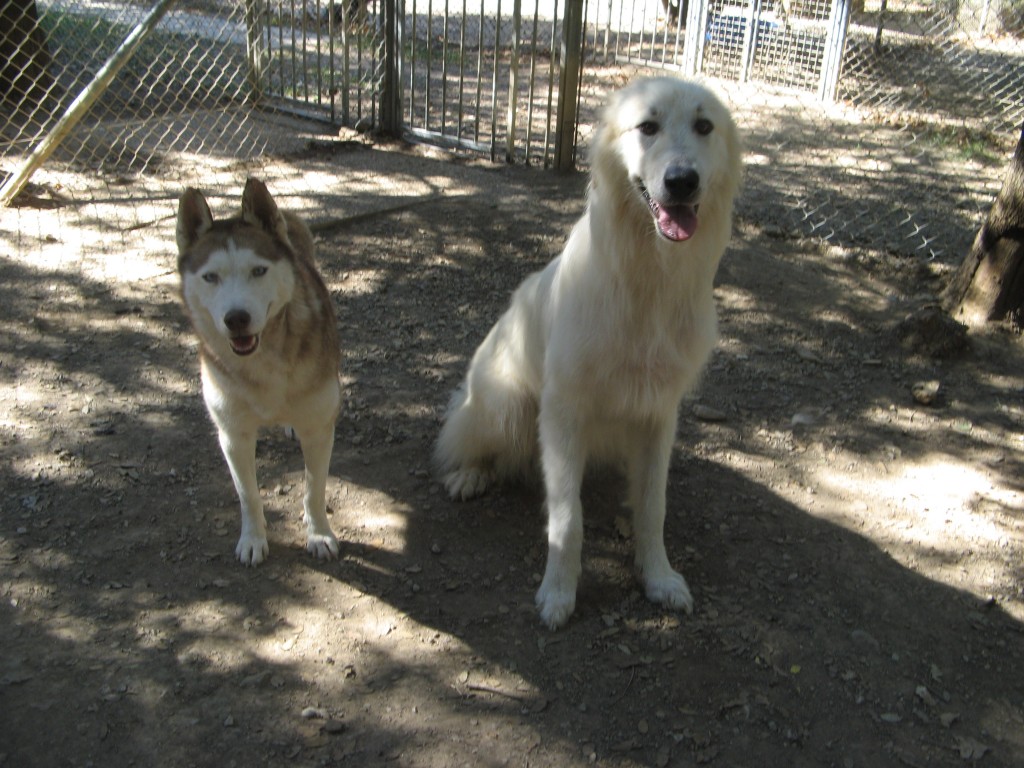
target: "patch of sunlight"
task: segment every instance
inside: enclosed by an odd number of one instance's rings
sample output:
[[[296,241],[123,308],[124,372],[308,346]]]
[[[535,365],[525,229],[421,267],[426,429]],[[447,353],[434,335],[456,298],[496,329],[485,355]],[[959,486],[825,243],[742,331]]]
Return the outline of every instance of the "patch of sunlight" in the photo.
[[[905,529],[901,538],[912,540],[921,545],[945,549],[952,538],[998,546],[1008,533],[995,517],[979,511],[979,501],[993,502],[1005,508],[1020,508],[1024,501],[1020,492],[997,484],[984,469],[958,461],[949,456],[937,456],[924,462],[908,465],[894,474],[850,475],[825,471],[819,472],[818,483],[838,498],[854,497],[858,500],[868,502],[871,508],[887,506],[901,511],[899,525]]]

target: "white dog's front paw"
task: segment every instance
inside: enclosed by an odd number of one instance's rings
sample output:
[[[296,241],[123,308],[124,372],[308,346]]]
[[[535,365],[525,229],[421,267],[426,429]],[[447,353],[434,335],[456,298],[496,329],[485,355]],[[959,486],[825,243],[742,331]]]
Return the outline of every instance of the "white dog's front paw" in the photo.
[[[306,550],[321,560],[333,560],[339,558],[339,544],[337,539],[333,533],[325,534],[316,534],[310,533],[307,538]]]
[[[453,500],[467,500],[480,495],[485,491],[492,479],[492,472],[475,468],[468,468],[455,471],[448,474],[445,479],[445,488]]]
[[[575,589],[552,588],[545,579],[535,596],[535,602],[540,614],[541,621],[551,630],[556,630],[565,624],[574,611],[576,598]]]
[[[681,609],[690,614],[693,610],[693,599],[687,584],[682,575],[669,568],[666,573],[651,578],[643,577],[646,597],[651,601],[676,610]]]
[[[235,553],[242,564],[249,566],[256,566],[263,562],[269,551],[269,547],[267,539],[265,535],[243,533],[237,543]]]

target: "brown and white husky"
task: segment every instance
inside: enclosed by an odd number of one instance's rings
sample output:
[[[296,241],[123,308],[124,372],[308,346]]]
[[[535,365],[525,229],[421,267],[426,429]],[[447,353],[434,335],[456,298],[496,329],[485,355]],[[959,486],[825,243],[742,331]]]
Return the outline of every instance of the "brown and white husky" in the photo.
[[[241,503],[241,533],[235,552],[242,564],[257,566],[269,554],[265,519],[256,474],[255,454],[258,428],[274,425],[290,425],[300,442],[305,464],[304,518],[308,528],[306,549],[321,559],[336,558],[340,549],[326,517],[326,484],[342,394],[338,374],[340,355],[334,310],[328,290],[316,269],[312,236],[306,225],[295,215],[280,211],[263,182],[249,178],[244,189],[239,216],[215,221],[204,197],[197,189],[187,189],[180,199],[176,231],[183,302],[199,340],[203,395],[208,410],[218,430],[220,443]]]

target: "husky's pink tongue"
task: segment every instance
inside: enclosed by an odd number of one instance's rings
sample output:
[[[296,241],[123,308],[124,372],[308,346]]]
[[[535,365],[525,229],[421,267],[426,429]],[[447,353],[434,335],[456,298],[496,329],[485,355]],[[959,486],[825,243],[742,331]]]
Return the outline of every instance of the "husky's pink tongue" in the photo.
[[[672,205],[670,206],[659,206],[656,215],[657,226],[662,235],[670,240],[678,242],[688,240],[695,233],[698,222],[695,206],[685,205]]]

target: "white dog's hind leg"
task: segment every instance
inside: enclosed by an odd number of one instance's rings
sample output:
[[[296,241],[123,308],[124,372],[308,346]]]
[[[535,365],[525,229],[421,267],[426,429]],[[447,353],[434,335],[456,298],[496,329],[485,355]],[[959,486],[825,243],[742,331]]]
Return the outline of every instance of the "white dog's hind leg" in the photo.
[[[469,402],[465,381],[454,393],[449,404],[442,429],[435,447],[435,461],[442,473],[444,485],[452,500],[467,500],[483,493],[494,479],[493,470],[485,464],[484,456],[486,444],[496,442],[486,435],[484,423],[487,417],[478,404]]]
[[[583,514],[580,494],[585,456],[574,417],[566,410],[564,403],[551,403],[552,398],[545,396],[540,418],[541,456],[544,474],[548,520],[548,551],[545,573],[535,600],[543,623],[553,630],[565,624],[575,609],[576,593],[581,567],[583,532]]]
[[[325,425],[298,433],[304,458],[305,468],[304,520],[307,526],[307,537],[306,550],[320,559],[336,559],[340,553],[338,541],[329,524],[326,513],[326,486],[334,438],[334,423],[330,422]]]
[[[219,428],[219,441],[231,473],[241,507],[241,534],[236,547],[236,556],[245,565],[256,566],[265,559],[269,551],[264,513],[257,480],[255,456],[256,448],[256,432],[229,434],[225,429]]]
[[[635,439],[636,443],[629,455],[629,469],[630,504],[633,510],[633,527],[636,569],[648,600],[691,613],[693,608],[693,599],[685,579],[671,567],[664,544],[664,525],[666,513],[666,489],[671,451],[675,430],[674,420],[666,420],[665,424],[658,425],[650,431],[644,430]]]

